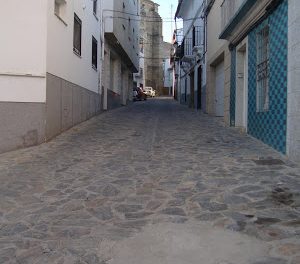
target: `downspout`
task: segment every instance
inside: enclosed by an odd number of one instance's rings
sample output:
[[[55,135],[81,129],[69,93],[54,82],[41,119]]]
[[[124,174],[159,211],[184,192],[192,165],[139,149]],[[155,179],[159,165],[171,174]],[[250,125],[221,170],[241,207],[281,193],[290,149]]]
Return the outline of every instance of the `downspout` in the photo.
[[[102,10],[101,14],[102,28],[101,37],[102,47],[101,64],[101,92],[102,90],[101,94],[103,98],[103,110],[107,110],[107,87],[105,87],[105,84],[103,79],[105,74],[106,73],[102,74],[103,70],[102,67],[104,67],[105,53],[105,21],[106,17],[104,17],[103,10]],[[102,94],[103,92],[103,96]]]

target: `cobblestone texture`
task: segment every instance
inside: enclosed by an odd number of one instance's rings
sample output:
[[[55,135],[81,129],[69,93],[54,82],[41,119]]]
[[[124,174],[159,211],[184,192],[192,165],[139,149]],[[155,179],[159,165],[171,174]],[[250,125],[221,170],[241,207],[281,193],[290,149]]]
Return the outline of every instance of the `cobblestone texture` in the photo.
[[[265,145],[231,128],[225,128],[220,120],[206,115],[194,112],[168,99],[161,98],[144,102],[138,102],[128,107],[105,113],[72,129],[48,143],[39,146],[0,155],[0,263],[49,263],[54,264],[73,263],[104,264],[109,262],[113,243],[130,237],[141,231],[146,225],[167,222],[187,224],[190,219],[203,222],[209,222],[215,226],[254,236],[268,244],[271,249],[264,259],[253,259],[254,264],[299,263],[300,255],[300,168]]]

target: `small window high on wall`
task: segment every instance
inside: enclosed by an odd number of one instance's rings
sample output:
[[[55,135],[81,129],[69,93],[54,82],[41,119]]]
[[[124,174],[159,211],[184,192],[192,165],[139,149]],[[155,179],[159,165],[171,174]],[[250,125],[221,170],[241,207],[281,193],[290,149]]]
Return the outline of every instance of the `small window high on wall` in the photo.
[[[269,26],[267,25],[258,32],[256,37],[257,41],[256,45],[257,49],[257,58],[256,75],[257,79],[256,98],[256,112],[265,112],[269,110],[269,52]]]
[[[81,52],[82,32],[82,23],[78,16],[74,13],[74,24],[73,41],[73,50],[77,55],[81,56]]]

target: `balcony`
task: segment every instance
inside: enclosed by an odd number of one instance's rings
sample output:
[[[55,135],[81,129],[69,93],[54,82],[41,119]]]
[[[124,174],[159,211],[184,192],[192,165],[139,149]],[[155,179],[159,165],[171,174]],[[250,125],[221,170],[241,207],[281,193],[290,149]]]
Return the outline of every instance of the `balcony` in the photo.
[[[222,2],[221,9],[221,30],[220,39],[224,39],[228,38],[228,37],[234,29],[245,17],[249,11],[257,2],[257,0],[225,0]]]
[[[184,52],[184,56],[187,57],[193,56],[193,38],[185,38],[183,42]]]

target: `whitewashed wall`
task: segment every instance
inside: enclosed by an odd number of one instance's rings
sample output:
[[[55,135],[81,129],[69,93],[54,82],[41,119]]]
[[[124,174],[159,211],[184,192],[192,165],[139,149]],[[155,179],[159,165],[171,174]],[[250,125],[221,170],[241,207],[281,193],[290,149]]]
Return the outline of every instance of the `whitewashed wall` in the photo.
[[[192,30],[193,26],[203,26],[203,21],[200,17],[202,8],[203,0],[184,0],[182,4],[181,10],[178,14],[183,17],[183,26],[184,36],[189,37],[187,38],[192,38]],[[196,19],[191,19],[194,18]]]
[[[122,47],[124,49],[134,65],[138,69],[139,67],[139,17],[139,0],[130,0],[126,1],[118,0],[114,0],[110,1],[104,0],[103,5],[103,12],[105,24],[105,33],[113,33]],[[125,8],[123,8],[123,3],[125,4]],[[112,12],[111,10],[114,10],[118,12]],[[129,24],[129,17],[130,19],[130,27]],[[129,15],[133,13],[135,15]]]
[[[24,1],[16,0],[10,0],[8,1],[1,1],[0,8],[0,30],[1,34],[0,65],[0,101],[13,102],[45,102],[46,98],[46,82],[45,78],[46,72],[46,40],[47,36],[46,23],[47,1],[35,0],[28,0]]]
[[[222,47],[226,42],[225,40],[221,40],[220,41],[219,36],[221,32],[221,7],[220,7],[223,1],[224,0],[216,0],[208,16],[207,20],[207,47],[208,45],[207,54],[207,60],[209,61]]]
[[[171,68],[170,60],[168,59],[166,59],[164,63],[164,87],[171,87],[173,82],[172,73],[169,69]]]
[[[101,37],[100,8],[101,0],[98,0],[98,5],[97,16],[94,16],[93,11],[93,1],[72,0],[67,1],[66,12],[64,23],[54,14],[54,0],[48,0],[47,13],[48,22],[47,39],[47,72],[62,78],[94,92],[98,92],[99,87],[98,86],[100,70],[101,46],[100,35]],[[75,12],[82,22],[82,48],[80,57],[73,52],[73,39],[74,13]],[[98,42],[98,69],[96,70],[92,68],[92,35]]]

